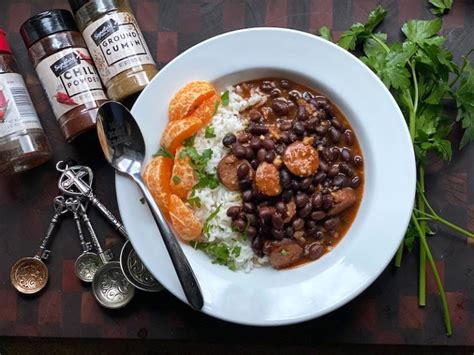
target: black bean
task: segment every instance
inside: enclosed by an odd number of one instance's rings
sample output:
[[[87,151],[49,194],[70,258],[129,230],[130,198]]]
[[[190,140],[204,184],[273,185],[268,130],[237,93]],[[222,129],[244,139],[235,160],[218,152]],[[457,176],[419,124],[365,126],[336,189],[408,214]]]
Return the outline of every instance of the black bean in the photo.
[[[354,188],[358,188],[360,185],[360,180],[359,176],[355,176],[351,179],[350,186],[350,187]]]
[[[274,238],[278,240],[282,240],[284,238],[285,234],[284,230],[282,229],[272,229],[272,234]]]
[[[282,155],[284,152],[286,148],[284,144],[277,144],[275,148],[276,153],[280,155]]]
[[[254,195],[253,194],[252,190],[246,190],[242,192],[242,199],[243,201],[248,202],[252,201]]]
[[[254,151],[248,146],[246,147],[245,148],[246,152],[245,157],[245,159],[249,160],[249,161],[253,159],[254,157]]]
[[[352,159],[352,155],[351,151],[347,148],[344,147],[342,150],[341,155],[342,159],[346,162],[350,162]]]
[[[261,148],[261,141],[259,137],[253,136],[251,139],[250,144],[249,146],[254,150],[256,151]]]
[[[250,121],[257,123],[262,119],[262,114],[258,111],[255,110],[250,113],[249,116]]]
[[[326,217],[326,213],[323,211],[315,211],[311,213],[311,219],[317,221],[319,221],[325,218]]]
[[[342,162],[339,164],[340,170],[341,172],[350,177],[352,177],[354,174],[354,170],[349,166],[350,165],[344,162]]]
[[[341,153],[338,147],[332,147],[331,150],[333,154],[334,158],[334,160],[337,160],[339,157]]]
[[[311,130],[309,131],[314,131],[318,125],[319,124],[319,120],[316,118],[312,118],[306,121],[305,120],[305,125],[306,129]]]
[[[232,146],[232,154],[234,154],[238,159],[242,159],[245,158],[246,154],[246,150],[245,147],[238,143],[234,143]]]
[[[252,213],[255,212],[256,208],[254,203],[250,202],[244,202],[243,204],[243,208],[244,212],[248,213]]]
[[[286,214],[287,210],[286,204],[282,201],[278,201],[275,205],[276,211],[281,214],[284,215]]]
[[[281,133],[280,139],[284,144],[288,145],[292,143],[292,141],[290,137],[290,134],[288,133],[285,132]]]
[[[312,211],[312,205],[311,203],[307,203],[305,207],[298,211],[298,215],[302,218],[306,218]]]
[[[312,199],[312,205],[315,210],[319,209],[322,207],[323,199],[322,193],[319,192],[315,194]]]
[[[295,90],[291,90],[288,94],[288,97],[294,102],[295,102],[302,97],[301,93],[299,91]]]
[[[283,189],[287,189],[291,187],[291,176],[289,172],[285,169],[282,169],[280,172],[280,184]]]
[[[231,224],[232,227],[240,232],[243,232],[245,229],[246,223],[241,219],[236,219],[238,220],[234,220]]]
[[[263,206],[265,207],[260,207],[258,212],[259,214],[259,216],[262,220],[267,221],[271,220],[272,216],[274,213],[275,209],[273,207],[267,206]]]
[[[333,143],[338,144],[340,140],[341,134],[336,128],[332,127],[328,129],[330,130],[329,131],[330,137]]]
[[[293,130],[295,133],[295,134],[300,136],[304,135],[305,131],[305,127],[304,124],[298,121],[296,121],[293,125]]]
[[[328,172],[328,176],[331,177],[335,177],[340,171],[340,169],[339,164],[335,164],[333,165],[332,165]]]
[[[338,217],[334,217],[325,221],[323,225],[326,230],[331,231],[335,230],[339,225],[340,224],[340,220]]]
[[[314,96],[313,94],[307,91],[305,91],[302,95],[302,96],[306,101],[310,101]]]
[[[315,185],[314,184],[310,184],[307,189],[307,190],[309,193],[313,193],[316,189]]]
[[[247,236],[251,238],[255,237],[257,234],[257,229],[253,226],[249,226],[247,229]]]
[[[254,227],[258,225],[258,220],[256,215],[252,213],[253,214],[246,214],[245,219],[248,223],[250,226],[254,226]]]
[[[306,178],[305,178],[299,182],[299,188],[302,190],[306,190],[311,184],[311,179],[312,178],[308,177]]]
[[[240,206],[230,206],[226,212],[226,215],[229,217],[233,218],[237,217],[241,210]]]
[[[299,190],[299,184],[297,180],[291,180],[291,187],[295,192]]]
[[[287,144],[290,144],[296,141],[297,139],[298,141],[298,137],[296,133],[294,132],[290,132],[289,135],[289,139],[290,143]]]
[[[354,135],[352,131],[348,129],[347,128],[344,132],[344,137],[345,141],[348,146],[352,146],[354,143]]]
[[[285,98],[277,98],[272,101],[271,107],[275,114],[279,116],[284,116],[288,114],[289,108]]]
[[[317,95],[319,96],[315,96],[313,100],[315,101],[318,108],[324,107],[325,105],[329,103],[327,98],[323,96]]]
[[[240,143],[245,144],[243,143],[248,143],[249,139],[250,139],[250,135],[249,134],[245,132],[241,132],[237,137],[237,141]]]
[[[260,124],[250,124],[247,130],[252,134],[257,136],[264,135],[267,133],[268,133],[268,128],[266,125]]]
[[[272,150],[270,151],[268,151],[265,156],[265,160],[266,162],[271,164],[275,158],[276,156],[275,152]]]
[[[279,213],[274,213],[272,217],[272,225],[277,229],[282,229],[284,224],[282,215]]]
[[[280,87],[286,90],[290,88],[291,86],[288,80],[284,79],[283,78],[280,82]]]
[[[326,134],[328,132],[329,126],[326,124],[322,124],[322,123],[316,127],[315,130],[317,134],[321,135],[321,136]]]
[[[322,158],[328,162],[331,162],[335,159],[333,150],[330,148],[327,147],[322,150]]]
[[[257,169],[259,164],[257,160],[255,160],[255,159],[250,162],[250,163],[253,169],[255,170]]]
[[[305,246],[304,251],[304,253],[309,259],[314,260],[318,259],[323,254],[324,250],[324,246],[320,243],[315,242]]]
[[[337,119],[338,118],[333,118],[331,121],[333,127],[334,127],[340,131],[345,129],[344,128],[342,122]]]
[[[342,174],[338,174],[333,180],[333,183],[335,187],[341,188],[348,185],[348,180],[346,176]]]
[[[276,98],[280,96],[281,94],[281,90],[277,88],[274,88],[270,93],[270,97],[272,98]]]
[[[296,231],[300,230],[304,228],[304,220],[302,218],[298,218],[294,220],[293,219],[292,226],[295,231]]]
[[[324,194],[322,198],[322,208],[326,210],[327,210],[331,207],[333,202],[333,198],[331,194]]]
[[[268,138],[266,139],[264,139],[261,144],[263,148],[267,149],[265,150],[270,150],[274,149],[274,144],[272,140]]]
[[[317,224],[314,220],[313,220],[310,219],[305,221],[305,228],[309,229],[313,229],[316,228]]]
[[[296,206],[299,208],[303,208],[307,204],[309,199],[306,193],[302,192],[298,192],[296,195],[295,200]]]
[[[235,135],[231,133],[229,133],[225,135],[222,141],[223,145],[226,147],[230,148],[236,141],[237,140]]]
[[[361,156],[357,155],[356,155],[353,160],[354,164],[354,166],[358,167],[362,165],[363,161],[363,158]]]
[[[245,220],[246,218],[246,213],[242,211],[240,211],[238,215],[238,218],[241,219]]]
[[[317,185],[325,180],[327,176],[325,172],[321,171],[318,171],[313,177],[312,182]]]
[[[291,238],[292,238],[294,234],[294,230],[292,226],[287,226],[285,229],[285,233],[286,237]]]
[[[257,159],[259,163],[261,163],[265,161],[266,150],[263,148],[262,148],[258,150],[257,155]]]
[[[287,131],[291,129],[292,123],[291,121],[287,120],[282,120],[279,126],[279,129],[283,131]]]
[[[326,173],[329,171],[329,167],[328,164],[323,161],[320,161],[319,169],[323,172]]]
[[[273,83],[270,81],[266,81],[268,80],[264,81],[260,84],[260,90],[266,93],[268,93],[275,87]]]
[[[263,254],[263,249],[264,241],[263,237],[259,237],[257,234],[256,236],[252,241],[252,249],[256,255],[257,255],[261,257],[265,254]]]
[[[304,105],[300,105],[298,106],[297,115],[297,119],[301,121],[304,121],[308,119],[308,114]]]
[[[282,194],[282,200],[286,203],[290,202],[293,196],[293,191],[291,190],[284,190]]]
[[[247,178],[248,179],[241,180],[239,183],[239,187],[241,191],[247,190],[251,188],[252,186],[252,181]]]

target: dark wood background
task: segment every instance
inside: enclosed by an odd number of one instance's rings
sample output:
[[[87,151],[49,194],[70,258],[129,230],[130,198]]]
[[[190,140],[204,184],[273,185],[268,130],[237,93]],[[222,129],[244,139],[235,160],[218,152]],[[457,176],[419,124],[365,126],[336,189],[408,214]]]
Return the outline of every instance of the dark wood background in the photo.
[[[21,175],[0,179],[0,336],[24,336],[94,338],[140,338],[182,341],[233,342],[311,345],[325,343],[452,345],[474,345],[474,249],[465,239],[442,228],[429,240],[446,288],[454,326],[454,335],[449,338],[445,336],[440,303],[431,273],[428,274],[427,305],[424,310],[417,306],[417,254],[406,254],[402,267],[397,271],[391,264],[376,282],[354,301],[327,316],[300,325],[272,328],[260,328],[240,326],[217,320],[191,310],[165,291],[158,294],[138,293],[132,303],[125,309],[113,311],[104,309],[97,305],[88,286],[80,283],[73,274],[73,265],[80,249],[72,220],[65,220],[56,236],[48,264],[51,276],[48,287],[37,296],[26,297],[18,294],[9,283],[9,268],[19,257],[33,255],[52,215],[51,201],[57,195],[55,163],[62,159],[73,158],[94,168],[96,194],[117,214],[113,173],[104,161],[94,134],[88,134],[70,145],[64,142],[29,60],[18,31],[20,24],[30,16],[40,11],[55,8],[68,8],[67,1],[49,0],[0,0],[0,28],[5,29],[54,150],[54,157],[48,164]],[[333,28],[336,35],[356,21],[364,21],[369,11],[381,2],[389,12],[382,28],[393,39],[399,38],[401,23],[412,18],[432,18],[425,0],[246,0],[189,0],[131,1],[143,32],[160,68],[182,51],[205,39],[230,30],[258,26],[280,26],[313,32],[323,24]],[[436,161],[430,166],[427,187],[429,198],[440,213],[463,226],[474,231],[473,145],[460,152],[455,145],[453,160],[447,165]],[[443,33],[457,58],[474,46],[474,1],[453,0],[455,4],[450,14],[444,17]],[[100,237],[118,254],[123,241],[95,211],[91,211],[91,217]],[[459,140],[459,132],[455,132],[452,139]]]

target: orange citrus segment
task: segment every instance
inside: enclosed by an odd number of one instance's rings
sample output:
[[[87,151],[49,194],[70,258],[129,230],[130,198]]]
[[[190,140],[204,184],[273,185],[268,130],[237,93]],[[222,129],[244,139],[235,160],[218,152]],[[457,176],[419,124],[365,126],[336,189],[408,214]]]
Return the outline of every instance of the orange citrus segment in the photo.
[[[194,185],[196,181],[194,173],[194,170],[190,164],[190,158],[187,156],[183,158],[180,158],[179,155],[183,148],[181,145],[176,151],[173,168],[172,171],[170,184],[171,192],[176,195],[183,199],[187,198],[189,193]]]
[[[201,122],[202,123],[202,127],[206,126],[211,120],[216,110],[216,102],[220,100],[219,96],[216,94],[210,97],[204,101],[202,103],[195,111],[190,117],[194,117],[198,118]]]
[[[177,147],[181,144],[184,139],[188,138],[197,132],[202,126],[201,121],[195,117],[191,116],[180,120],[173,121],[168,124],[163,133],[161,141],[161,145],[168,149],[171,154],[175,154]]]
[[[145,183],[150,191],[160,209],[166,217],[169,217],[169,197],[171,193],[170,186],[170,181],[173,162],[170,158],[160,156],[156,157],[147,165],[143,175]]]
[[[171,194],[169,201],[169,208],[170,216],[173,227],[181,239],[188,241],[195,240],[201,235],[203,226],[199,220],[195,217],[191,208],[187,207],[181,199],[177,195]]]
[[[202,81],[194,81],[189,83],[178,91],[172,99],[169,106],[169,121],[172,121],[182,119],[192,114],[199,106],[202,102],[216,93],[215,89],[210,83]]]

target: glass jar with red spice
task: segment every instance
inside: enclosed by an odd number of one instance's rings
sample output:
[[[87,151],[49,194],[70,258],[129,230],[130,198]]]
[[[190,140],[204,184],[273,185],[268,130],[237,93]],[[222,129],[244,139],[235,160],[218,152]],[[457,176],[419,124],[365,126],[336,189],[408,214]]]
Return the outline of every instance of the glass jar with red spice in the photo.
[[[8,43],[4,32],[0,29],[0,175],[8,175],[24,171],[39,165],[50,159],[51,155],[51,149],[31,100],[23,78],[18,72],[16,62]]]
[[[101,81],[81,35],[70,12],[65,10],[49,10],[36,15],[26,21],[20,28],[21,35],[25,44],[29,51],[29,55],[48,98],[56,118],[67,141],[69,142],[79,135],[95,127],[97,111],[101,104],[107,100]]]

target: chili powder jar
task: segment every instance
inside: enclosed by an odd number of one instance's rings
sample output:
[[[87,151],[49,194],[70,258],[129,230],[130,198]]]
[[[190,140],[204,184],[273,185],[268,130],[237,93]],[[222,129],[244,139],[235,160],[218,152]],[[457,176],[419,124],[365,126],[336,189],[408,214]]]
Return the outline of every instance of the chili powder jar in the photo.
[[[0,29],[0,175],[8,175],[24,171],[39,165],[50,159],[51,155],[51,149],[31,100],[22,76],[18,72],[16,65],[15,59],[9,46],[4,32]]]
[[[143,89],[157,73],[156,65],[149,50],[130,6],[127,0],[68,0],[76,17],[76,21],[87,45],[110,98],[114,100],[121,100]]]
[[[79,135],[95,127],[97,111],[101,104],[107,100],[100,78],[72,15],[68,10],[53,10],[40,13],[27,20],[19,29],[24,42],[29,51],[29,55],[48,98],[56,118],[67,141],[71,141]]]

